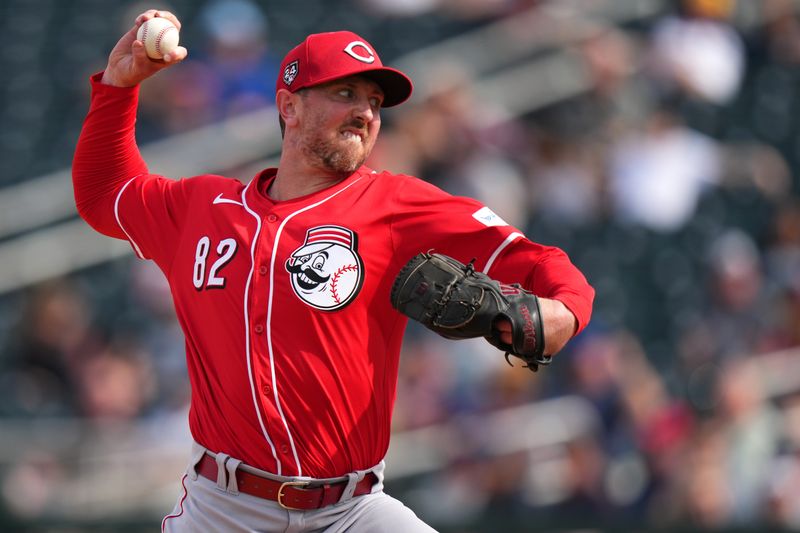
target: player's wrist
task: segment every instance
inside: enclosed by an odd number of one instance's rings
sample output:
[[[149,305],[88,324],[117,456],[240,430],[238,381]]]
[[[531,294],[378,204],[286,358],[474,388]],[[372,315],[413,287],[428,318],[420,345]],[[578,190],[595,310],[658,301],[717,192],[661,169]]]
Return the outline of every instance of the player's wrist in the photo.
[[[111,67],[107,67],[104,71],[100,79],[100,83],[111,86],[124,88],[127,87],[131,87],[136,85],[136,83],[127,83],[123,80],[121,80]]]

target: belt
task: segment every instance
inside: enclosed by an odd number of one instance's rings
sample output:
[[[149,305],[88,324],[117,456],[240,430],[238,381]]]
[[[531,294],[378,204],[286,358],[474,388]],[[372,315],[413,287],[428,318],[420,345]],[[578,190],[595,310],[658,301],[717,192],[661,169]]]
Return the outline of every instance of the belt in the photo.
[[[347,480],[330,484],[323,484],[310,487],[311,483],[319,483],[315,481],[289,481],[283,482],[270,479],[237,469],[235,474],[239,491],[247,494],[276,502],[282,507],[289,510],[306,510],[319,509],[338,502],[348,484]],[[195,468],[197,473],[210,480],[216,482],[218,474],[217,462],[209,454],[204,454]],[[359,496],[370,493],[373,486],[379,479],[370,471],[363,479],[357,483],[353,496]]]

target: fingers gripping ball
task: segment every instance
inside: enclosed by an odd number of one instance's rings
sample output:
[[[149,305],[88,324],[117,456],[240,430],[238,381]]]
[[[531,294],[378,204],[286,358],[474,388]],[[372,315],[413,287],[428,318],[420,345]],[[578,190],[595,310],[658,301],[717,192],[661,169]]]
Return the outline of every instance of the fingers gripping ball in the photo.
[[[167,54],[175,50],[179,43],[179,32],[175,25],[165,18],[155,17],[144,22],[139,28],[137,32],[137,39],[143,43],[147,54],[151,59],[161,59]]]
[[[538,298],[517,285],[503,285],[480,272],[475,271],[472,264],[465,265],[450,257],[440,254],[418,254],[408,262],[399,273],[392,287],[391,300],[393,307],[442,336],[454,339],[484,337],[492,344],[509,354],[521,358],[532,371],[538,370],[538,366],[550,364],[552,357],[544,355],[544,333]],[[512,344],[504,343],[495,324],[500,319],[507,319],[512,327]]]

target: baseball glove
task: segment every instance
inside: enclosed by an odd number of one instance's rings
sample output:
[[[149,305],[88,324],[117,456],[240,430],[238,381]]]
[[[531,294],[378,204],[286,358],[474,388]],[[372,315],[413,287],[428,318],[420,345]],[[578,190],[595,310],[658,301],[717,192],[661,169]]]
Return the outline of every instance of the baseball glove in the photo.
[[[506,359],[511,365],[508,355],[519,357],[531,371],[537,371],[540,365],[548,365],[553,358],[543,354],[545,344],[542,320],[537,296],[521,288],[518,284],[510,285],[500,284],[483,273],[474,271],[473,262],[466,265],[448,256],[436,253],[422,253],[411,259],[401,270],[394,282],[391,293],[391,302],[394,308],[446,338],[456,339],[484,337],[493,345],[506,352]],[[507,319],[512,324],[512,344],[505,344],[500,337],[500,333],[494,326],[501,317]]]

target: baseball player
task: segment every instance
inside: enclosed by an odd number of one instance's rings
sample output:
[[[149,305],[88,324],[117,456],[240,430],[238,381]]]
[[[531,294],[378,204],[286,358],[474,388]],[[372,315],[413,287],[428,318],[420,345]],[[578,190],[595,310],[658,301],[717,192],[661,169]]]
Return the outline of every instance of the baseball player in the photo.
[[[154,16],[180,23],[170,12],[150,10],[142,14],[112,50],[106,70],[91,77],[91,103],[74,156],[73,179],[78,212],[97,232],[128,241],[139,258],[154,260],[168,279],[184,335],[192,392],[189,422],[195,444],[175,509],[162,522],[162,531],[432,531],[409,508],[383,492],[384,457],[388,447],[401,341],[407,320],[392,297],[396,277],[411,258],[430,251],[447,255],[468,274],[515,283],[539,297],[536,310],[523,309],[523,326],[517,328],[512,312],[490,324],[499,344],[513,352],[519,328],[526,344],[547,356],[557,351],[589,321],[594,291],[561,250],[533,243],[477,201],[452,196],[417,178],[369,169],[363,165],[379,134],[381,108],[402,104],[413,90],[407,75],[383,65],[375,49],[360,36],[346,31],[311,35],[286,55],[278,75],[276,101],[284,137],[279,167],[262,171],[248,184],[212,174],[174,180],[150,173],[135,144],[138,85],[160,70],[179,64],[188,54],[182,46],[160,61],[149,60],[136,36],[137,27]],[[425,293],[426,282],[416,283],[411,297]]]

